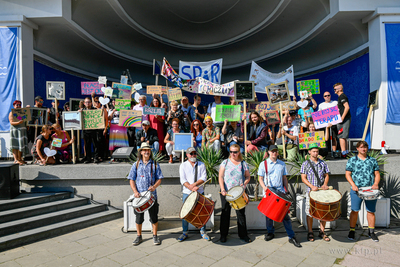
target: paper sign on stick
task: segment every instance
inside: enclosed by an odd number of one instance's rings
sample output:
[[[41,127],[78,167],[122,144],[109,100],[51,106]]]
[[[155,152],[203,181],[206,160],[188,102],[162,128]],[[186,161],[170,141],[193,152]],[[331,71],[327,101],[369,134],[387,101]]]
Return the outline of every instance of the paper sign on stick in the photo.
[[[129,110],[131,105],[131,100],[129,99],[116,99],[115,102],[115,109],[118,110]]]
[[[319,94],[320,92],[320,90],[319,79],[316,79],[312,80],[305,80],[296,82],[298,95],[301,91],[305,91],[310,92],[313,94]]]
[[[30,108],[18,108],[16,109],[12,109],[12,114],[13,120],[14,122],[23,121],[30,121],[31,119],[31,115]]]
[[[280,122],[279,114],[278,111],[274,110],[272,111],[266,111],[260,114],[267,122],[269,126],[270,125],[279,124]]]
[[[128,76],[122,75],[121,76],[120,83],[123,84],[127,84],[128,82]]]
[[[162,92],[162,87],[164,86],[160,86],[148,85],[146,88],[146,93],[150,95],[153,94],[161,94]]]
[[[133,86],[135,90],[139,90],[142,89],[142,84],[140,83],[135,83],[137,84],[133,84],[135,85]]]
[[[228,119],[228,121],[240,121],[241,107],[240,105],[217,105],[216,107],[216,111],[215,120],[218,121],[225,121],[225,119]]]
[[[280,108],[279,105],[277,105],[271,106],[269,102],[261,102],[257,104],[256,109],[257,112],[261,113],[264,111],[277,110],[278,112]],[[282,102],[282,109],[285,110],[285,109],[292,110],[296,110],[296,104],[294,101],[290,101],[288,102]]]
[[[119,83],[115,83],[114,81],[112,84],[112,88],[117,89],[129,90],[129,92],[131,91],[132,87],[133,86],[125,84]]]
[[[97,95],[102,94],[101,88],[103,87],[103,84],[101,84],[98,82],[94,81],[84,82],[82,80],[81,85],[81,94],[84,95],[89,95],[93,92]]]
[[[150,107],[145,106],[144,108],[143,106],[143,115],[155,115],[164,116],[165,114],[165,110],[164,108]]]
[[[138,110],[121,110],[119,116],[119,126],[132,127],[141,127],[142,119],[142,112]]]
[[[101,85],[102,84],[106,85],[107,84],[107,80],[106,76],[100,76],[98,77],[98,81]]]
[[[90,110],[84,110],[82,111],[83,115],[83,128],[84,130],[93,129],[104,129],[105,127],[104,117],[102,113],[104,111],[100,109],[92,109]]]
[[[333,106],[335,107],[328,108],[320,111],[314,112],[312,113],[312,117],[314,122],[315,128],[318,129],[326,127],[330,123],[333,125],[335,125],[342,122],[342,120],[337,106]]]
[[[52,144],[53,147],[58,147],[59,149],[62,145],[62,139],[58,138],[54,138],[56,139],[53,139]]]
[[[104,95],[107,96],[112,97],[113,93],[113,89],[108,87],[106,88],[104,88]]]
[[[318,131],[314,132],[311,132],[299,133],[299,149],[308,149],[309,145],[315,143],[317,144],[319,148],[326,148],[326,144],[324,138],[324,132],[322,131]]]
[[[131,99],[131,90],[113,88],[115,89],[113,89],[112,98],[127,99]]]
[[[303,99],[307,98],[308,96],[308,91],[300,91],[300,98]]]
[[[178,100],[182,99],[182,92],[180,88],[178,86],[177,88],[169,89],[168,92],[168,99],[169,101]]]

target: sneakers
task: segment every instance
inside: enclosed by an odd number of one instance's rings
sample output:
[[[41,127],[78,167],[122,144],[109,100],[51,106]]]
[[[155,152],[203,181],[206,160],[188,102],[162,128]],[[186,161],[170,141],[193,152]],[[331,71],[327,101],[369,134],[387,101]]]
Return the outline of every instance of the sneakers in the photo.
[[[187,240],[188,235],[183,233],[183,234],[178,237],[177,240],[179,242],[181,242],[185,240],[186,238]]]
[[[153,241],[154,245],[160,245],[161,243],[160,238],[159,240],[158,236],[154,236],[153,234]]]
[[[273,239],[274,238],[274,234],[272,233],[267,233],[269,234],[265,235],[264,239],[265,241],[269,241]]]
[[[355,231],[349,231],[348,238],[350,240],[354,240],[355,236]]]
[[[137,238],[133,241],[132,245],[136,246],[140,244],[142,241],[142,236],[137,236]]]
[[[201,237],[207,241],[210,241],[211,240],[209,236],[205,233],[201,233]]]
[[[373,241],[378,242],[379,242],[379,240],[375,233],[373,232],[371,233],[368,234],[368,235]]]

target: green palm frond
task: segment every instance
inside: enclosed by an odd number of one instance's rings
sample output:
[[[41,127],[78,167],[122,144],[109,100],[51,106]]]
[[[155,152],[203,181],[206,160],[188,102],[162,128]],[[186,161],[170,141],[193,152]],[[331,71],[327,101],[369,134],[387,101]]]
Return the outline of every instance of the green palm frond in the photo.
[[[197,156],[198,160],[199,160],[205,164],[207,174],[208,178],[209,178],[213,179],[210,181],[217,183],[218,183],[218,170],[215,168],[220,165],[223,159],[221,149],[217,152],[214,151],[213,148],[203,146],[203,147],[197,150]]]
[[[247,154],[246,161],[249,165],[253,167],[254,168],[250,170],[250,175],[254,177],[255,182],[254,193],[254,200],[257,201],[258,201],[258,189],[259,185],[258,174],[258,170],[260,165],[265,159],[264,160],[265,151],[252,151]]]
[[[157,163],[158,163],[165,158],[165,154],[164,156],[160,151],[155,154],[153,154],[153,158],[156,164]],[[135,163],[137,160],[137,154],[133,154],[133,153],[129,156],[128,160],[129,158],[130,164],[131,164]]]
[[[298,152],[293,160],[292,158],[289,162],[288,160],[288,164],[291,168],[289,172],[290,173],[294,174],[290,176],[289,175],[288,180],[290,180],[296,178],[296,186],[298,183],[300,179],[301,181],[301,172],[300,174],[302,164],[307,160],[306,157],[299,153]]]

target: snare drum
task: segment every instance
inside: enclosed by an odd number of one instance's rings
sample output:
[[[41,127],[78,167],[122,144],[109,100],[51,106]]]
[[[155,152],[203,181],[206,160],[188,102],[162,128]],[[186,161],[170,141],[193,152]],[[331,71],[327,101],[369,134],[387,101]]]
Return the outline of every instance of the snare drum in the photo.
[[[147,191],[140,193],[141,197],[137,198],[134,198],[132,201],[132,206],[137,213],[142,213],[149,209],[153,206],[155,202],[155,198],[153,194],[149,191]]]
[[[240,186],[234,186],[236,187],[232,187],[227,193],[226,199],[230,204],[233,209],[238,210],[245,208],[249,201],[248,195],[245,192],[244,188]],[[232,196],[227,196],[230,195]]]
[[[356,192],[359,198],[363,199],[364,200],[376,200],[380,194],[380,191],[378,190],[372,189],[372,187],[360,187],[358,191]]]
[[[288,212],[291,205],[291,200],[286,195],[275,189],[269,187],[266,192],[266,194],[260,202],[258,206],[258,210],[266,216],[274,221],[278,222],[282,222],[285,216]]]
[[[181,208],[180,213],[180,218],[185,220],[197,228],[201,228],[207,223],[211,216],[214,210],[214,202],[197,192],[192,192],[186,199]]]
[[[341,202],[342,194],[338,190],[332,189],[334,190],[325,190],[311,191],[309,195],[310,196],[309,211],[310,216],[316,219],[324,221],[332,221],[336,220],[340,217],[341,213]]]

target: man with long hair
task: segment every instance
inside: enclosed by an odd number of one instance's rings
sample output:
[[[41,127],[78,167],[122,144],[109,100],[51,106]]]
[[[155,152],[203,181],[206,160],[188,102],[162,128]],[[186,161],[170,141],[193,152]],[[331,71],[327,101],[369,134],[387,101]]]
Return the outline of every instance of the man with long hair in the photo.
[[[247,151],[260,150],[265,150],[269,147],[267,143],[270,138],[268,134],[268,125],[263,119],[258,112],[250,112],[250,123],[247,124],[247,139],[245,143],[246,149]],[[242,120],[242,132],[244,132],[244,123]],[[245,120],[245,114],[242,119]]]

